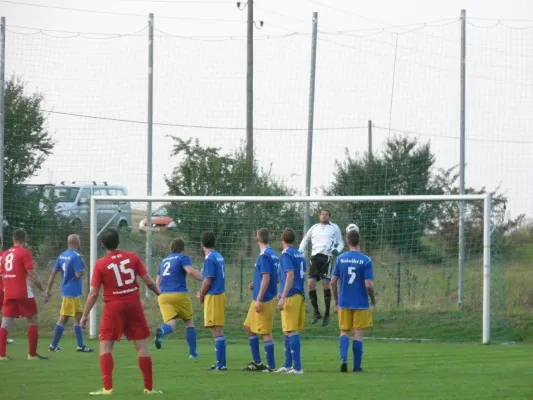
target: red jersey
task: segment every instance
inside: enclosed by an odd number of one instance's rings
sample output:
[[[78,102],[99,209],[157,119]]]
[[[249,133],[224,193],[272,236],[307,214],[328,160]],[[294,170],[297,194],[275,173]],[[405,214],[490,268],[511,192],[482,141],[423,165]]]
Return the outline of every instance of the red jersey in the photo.
[[[0,291],[3,291],[4,289],[3,280],[1,276],[0,275]],[[3,251],[0,251],[0,269],[1,267],[1,262],[3,254]],[[0,274],[1,275],[1,272]]]
[[[34,264],[31,253],[28,249],[20,246],[14,246],[2,254],[2,259],[0,265],[0,274],[2,275],[4,286],[4,295],[5,299],[17,299],[34,298],[34,295],[30,287],[28,280],[28,271],[34,269]]]
[[[97,260],[94,268],[91,286],[96,287],[104,286],[104,302],[135,298],[140,298],[137,276],[146,276],[147,270],[136,253],[116,250],[110,252],[105,256]]]

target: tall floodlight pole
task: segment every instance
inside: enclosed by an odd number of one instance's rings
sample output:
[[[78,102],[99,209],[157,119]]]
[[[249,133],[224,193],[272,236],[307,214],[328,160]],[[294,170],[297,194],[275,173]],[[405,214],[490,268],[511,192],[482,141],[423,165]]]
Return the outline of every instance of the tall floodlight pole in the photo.
[[[308,111],[308,124],[307,147],[306,172],[305,192],[306,196],[310,196],[311,188],[312,151],[313,143],[314,111],[315,89],[316,65],[317,34],[318,30],[318,13],[313,11],[312,24],[311,62],[310,73],[309,106]],[[303,235],[305,235],[310,227],[310,205],[307,201],[305,204],[304,229]]]
[[[5,122],[5,52],[6,30],[6,18],[1,16],[0,37],[0,238],[4,237],[3,236],[4,212],[4,154]]]
[[[461,46],[460,69],[460,161],[459,165],[460,195],[465,194],[465,129],[466,83],[466,11],[461,9]],[[464,303],[464,275],[465,253],[465,201],[459,201],[459,241],[458,245],[459,249],[458,297],[458,308],[462,310]]]
[[[147,126],[147,196],[152,196],[153,155],[153,151],[152,147],[153,143],[152,137],[153,131],[153,59],[154,37],[154,13],[149,13],[149,31],[148,54],[148,103]],[[148,202],[147,204],[146,241],[146,266],[151,276],[152,272],[152,203]],[[150,297],[150,291],[146,290],[146,298]]]

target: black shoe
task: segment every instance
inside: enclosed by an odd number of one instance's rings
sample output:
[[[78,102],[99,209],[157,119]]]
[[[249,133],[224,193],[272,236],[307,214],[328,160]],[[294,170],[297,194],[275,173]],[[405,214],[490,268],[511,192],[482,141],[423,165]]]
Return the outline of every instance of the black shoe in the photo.
[[[60,346],[53,347],[55,346],[49,345],[49,351],[52,352],[59,352],[62,350],[58,347]]]
[[[329,323],[329,317],[330,319],[329,315],[325,315],[323,320],[322,325],[324,327],[328,325]]]
[[[227,367],[225,366],[224,366],[220,368],[215,364],[216,365],[213,365],[209,368],[206,370],[212,372],[227,371]]]
[[[93,349],[86,347],[88,346],[85,346],[81,347],[77,347],[76,351],[78,352],[85,353],[90,353],[94,351]]]
[[[347,367],[347,363],[341,363],[340,372],[346,372],[348,371]]]
[[[362,368],[356,369],[354,367],[353,372],[363,372],[363,369]]]
[[[241,369],[241,371],[260,372],[266,371],[265,370],[269,368],[262,363],[258,364],[257,364],[254,362],[250,362],[247,366]]]
[[[319,313],[315,313],[311,322],[313,324],[315,324],[319,321],[318,320],[322,319],[322,317]]]
[[[162,345],[163,332],[162,331],[159,327],[156,331],[156,335],[154,341],[155,346],[157,350],[161,349]]]

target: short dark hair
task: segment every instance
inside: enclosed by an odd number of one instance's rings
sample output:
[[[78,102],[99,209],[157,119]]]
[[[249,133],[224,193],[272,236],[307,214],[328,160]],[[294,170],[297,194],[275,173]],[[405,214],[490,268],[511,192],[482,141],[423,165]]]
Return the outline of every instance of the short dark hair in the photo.
[[[216,239],[214,234],[215,233],[207,231],[209,232],[203,232],[201,237],[201,241],[202,245],[206,248],[211,249],[215,247]]]
[[[260,242],[264,244],[268,244],[270,241],[270,234],[268,229],[266,228],[260,228],[257,232],[257,236]]]
[[[104,247],[108,250],[116,250],[120,242],[119,237],[118,231],[114,229],[110,228],[108,228],[102,233],[101,237],[101,241]]]
[[[326,212],[327,212],[329,217],[331,217],[331,213],[330,210],[326,209],[322,209],[321,212],[321,213],[325,211]]]
[[[285,228],[281,236],[281,240],[288,244],[293,244],[296,240],[296,235],[293,229],[291,228]]]
[[[16,230],[13,233],[13,241],[16,242],[26,242],[27,240],[27,234],[25,230],[21,228]]]
[[[185,247],[185,243],[183,239],[179,238],[178,239],[174,239],[171,241],[170,248],[172,253],[180,253],[184,251]]]
[[[358,231],[354,230],[347,232],[347,234],[346,239],[349,245],[352,246],[358,246],[360,242],[360,236]]]

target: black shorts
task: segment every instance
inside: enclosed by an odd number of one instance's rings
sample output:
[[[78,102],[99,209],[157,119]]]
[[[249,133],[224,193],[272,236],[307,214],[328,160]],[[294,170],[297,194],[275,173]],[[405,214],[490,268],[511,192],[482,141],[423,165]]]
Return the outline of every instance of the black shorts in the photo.
[[[321,279],[330,280],[332,271],[332,258],[324,254],[318,253],[310,257],[310,265],[309,269],[308,278],[314,279],[319,282]]]

